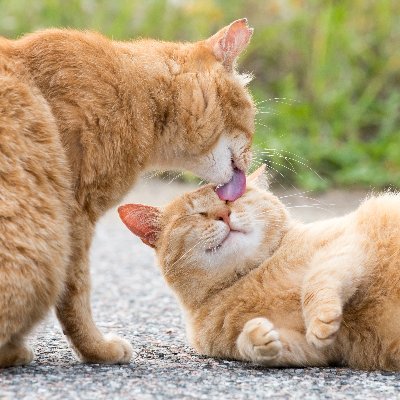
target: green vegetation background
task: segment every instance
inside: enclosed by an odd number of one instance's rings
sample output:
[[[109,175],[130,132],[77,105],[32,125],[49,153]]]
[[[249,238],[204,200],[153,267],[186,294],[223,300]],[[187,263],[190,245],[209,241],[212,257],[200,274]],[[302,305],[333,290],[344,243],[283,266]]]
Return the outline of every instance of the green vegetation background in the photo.
[[[245,16],[256,30],[251,45],[240,61],[240,70],[253,72],[256,78],[251,84],[251,90],[258,104],[257,128],[255,141],[258,157],[267,161],[276,177],[309,189],[324,189],[331,186],[359,186],[379,188],[390,186],[400,187],[400,1],[396,0],[264,0],[208,0],[194,1],[186,0],[46,0],[42,1],[22,0],[0,0],[0,34],[12,38],[33,30],[48,27],[71,27],[97,30],[116,39],[127,39],[139,36],[149,36],[165,40],[197,40],[206,37],[235,19]]]

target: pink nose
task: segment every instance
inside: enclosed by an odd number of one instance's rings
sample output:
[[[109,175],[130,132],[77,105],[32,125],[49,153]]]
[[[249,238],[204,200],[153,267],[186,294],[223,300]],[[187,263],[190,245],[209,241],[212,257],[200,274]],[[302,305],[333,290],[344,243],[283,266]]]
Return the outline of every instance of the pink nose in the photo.
[[[218,220],[224,221],[229,227],[230,225],[230,215],[231,213],[229,209],[224,208],[219,210],[215,213],[215,219]]]

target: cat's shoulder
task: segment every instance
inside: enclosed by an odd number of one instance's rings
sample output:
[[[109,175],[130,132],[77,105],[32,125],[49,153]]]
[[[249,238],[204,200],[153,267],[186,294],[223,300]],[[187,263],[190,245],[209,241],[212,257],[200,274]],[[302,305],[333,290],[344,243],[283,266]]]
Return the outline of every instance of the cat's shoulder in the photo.
[[[385,227],[385,229],[395,228],[396,230],[400,229],[400,192],[386,192],[384,193],[370,196],[364,200],[355,213],[356,217],[357,223],[365,227],[376,228]]]
[[[357,211],[358,213],[362,214],[366,213],[371,214],[377,213],[378,214],[385,214],[400,215],[400,192],[385,192],[383,193],[369,196],[362,202]]]

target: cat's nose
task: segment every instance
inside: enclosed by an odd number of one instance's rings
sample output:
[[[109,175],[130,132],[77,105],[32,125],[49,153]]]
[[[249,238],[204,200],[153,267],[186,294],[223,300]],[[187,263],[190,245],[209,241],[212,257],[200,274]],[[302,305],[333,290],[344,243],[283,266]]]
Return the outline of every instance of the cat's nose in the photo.
[[[219,209],[215,214],[215,219],[217,220],[224,221],[229,227],[230,225],[230,216],[231,212],[229,209],[225,208],[221,209]]]

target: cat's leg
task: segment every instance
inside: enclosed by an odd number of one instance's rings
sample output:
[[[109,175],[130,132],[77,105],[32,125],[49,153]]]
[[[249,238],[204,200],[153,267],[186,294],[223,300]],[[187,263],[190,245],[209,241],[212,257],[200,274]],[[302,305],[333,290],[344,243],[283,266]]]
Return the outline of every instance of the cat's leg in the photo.
[[[30,219],[28,214],[21,213],[20,217],[15,216],[10,223],[1,224],[0,233],[9,240],[5,242],[0,241],[0,367],[28,364],[33,358],[33,353],[24,342],[23,338],[28,334],[35,324],[41,320],[56,302],[59,294],[62,290],[65,273],[65,267],[68,257],[67,247],[63,242],[68,235],[53,229],[52,222],[41,225],[41,220],[46,220],[47,216],[40,216],[36,219]],[[23,212],[31,211],[27,205]]]
[[[34,230],[29,237],[29,229],[24,231],[23,225],[36,228],[35,221],[24,219],[22,215],[19,222],[18,218],[13,219],[14,224],[4,224],[0,230],[4,234],[14,233],[8,236],[8,248],[3,247],[0,240],[0,367],[26,364],[32,361],[33,353],[24,342],[23,338],[28,334],[35,324],[39,322],[56,302],[57,298],[63,287],[64,272],[63,264],[66,264],[67,255],[61,248],[63,238],[56,234],[49,223],[46,227],[50,232],[45,232],[45,239]],[[51,240],[51,233],[55,239]]]
[[[385,352],[384,351],[385,356],[384,356],[380,366],[378,368],[395,371],[399,371],[400,369],[400,339],[395,339],[388,345]]]
[[[46,103],[38,92],[18,79],[0,72],[0,270],[0,366],[5,366],[28,363],[32,360],[33,354],[23,341],[34,325],[39,322],[56,302],[64,286],[65,271],[69,256],[69,224],[67,207],[71,200],[70,183],[62,146],[59,141],[57,129]]]
[[[94,322],[91,311],[90,298],[90,279],[88,254],[93,233],[93,226],[86,214],[82,213],[74,218],[75,223],[72,235],[72,253],[67,280],[66,289],[62,298],[57,307],[57,315],[62,325],[64,331],[72,345],[82,360],[86,362],[103,363],[128,363],[132,355],[132,346],[124,339],[114,336],[105,336],[99,331]]]
[[[327,357],[306,342],[305,337],[302,333],[291,329],[275,328],[271,321],[264,317],[250,319],[244,326],[238,338],[236,344],[241,357],[245,360],[272,367],[281,366],[305,366],[309,365],[316,366],[323,366],[328,364]]]
[[[278,331],[275,329],[273,324],[267,318],[259,317],[250,320],[245,324],[242,331],[238,337],[236,344],[241,356],[246,360],[273,366],[277,364],[281,357],[283,348]]]
[[[23,365],[29,364],[33,359],[34,355],[32,350],[19,336],[15,336],[10,340],[6,343],[0,347],[0,368]]]
[[[329,248],[325,248],[315,255],[311,262],[309,270],[304,279],[302,290],[302,306],[306,329],[306,337],[308,342],[319,348],[332,344],[335,339],[341,324],[343,307],[357,289],[361,279],[364,275],[365,255],[358,244],[358,236],[351,236],[332,244]]]

